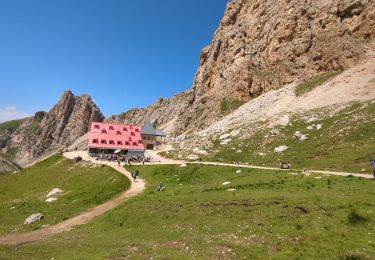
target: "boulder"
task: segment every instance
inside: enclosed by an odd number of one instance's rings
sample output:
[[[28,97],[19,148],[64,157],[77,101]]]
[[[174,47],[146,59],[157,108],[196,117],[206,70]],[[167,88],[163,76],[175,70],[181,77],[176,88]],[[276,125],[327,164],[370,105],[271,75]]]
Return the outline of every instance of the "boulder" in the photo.
[[[222,183],[222,185],[227,185],[231,183],[232,182],[227,181],[227,182]]]
[[[281,145],[283,146],[279,146],[274,149],[274,152],[277,153],[281,153],[289,149],[289,147],[285,145]]]
[[[37,213],[30,215],[24,222],[25,226],[26,225],[32,224],[39,221],[44,218],[44,215],[41,213]]]
[[[321,124],[317,124],[316,127],[317,130],[320,130],[321,129],[323,125]]]
[[[59,194],[63,192],[64,191],[58,188],[55,188],[51,190],[46,196],[46,198],[52,197]]]
[[[313,125],[310,125],[309,127],[308,125],[306,129],[311,130],[315,129],[314,128]]]

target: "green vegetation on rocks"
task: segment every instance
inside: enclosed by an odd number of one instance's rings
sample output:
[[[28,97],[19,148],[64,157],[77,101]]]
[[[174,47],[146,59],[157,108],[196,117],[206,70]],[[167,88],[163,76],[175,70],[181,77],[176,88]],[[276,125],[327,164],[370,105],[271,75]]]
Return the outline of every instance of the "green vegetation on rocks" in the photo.
[[[7,130],[11,130],[13,131],[17,130],[20,125],[22,122],[22,120],[11,120],[13,121],[8,121],[0,124],[0,135],[4,134]]]
[[[204,160],[226,162],[232,163],[237,162],[265,166],[278,167],[280,162],[286,162],[291,163],[293,169],[300,169],[304,168],[326,170],[355,172],[360,173],[372,173],[369,160],[375,159],[375,138],[374,134],[375,124],[375,102],[370,102],[363,105],[359,104],[355,104],[347,108],[332,116],[317,112],[317,120],[309,123],[300,116],[296,116],[291,120],[291,125],[284,127],[276,127],[278,134],[274,135],[270,134],[270,129],[257,130],[247,138],[239,138],[232,140],[229,144],[225,145],[216,144],[212,149],[210,155]],[[308,140],[300,141],[294,136],[296,131],[307,134]],[[282,153],[275,153],[274,148],[285,144],[289,149]],[[317,130],[317,125],[321,125],[321,129]],[[313,129],[306,129],[309,127]]]
[[[0,258],[35,259],[131,259],[245,259],[344,259],[350,257],[365,259],[375,259],[374,223],[375,215],[374,188],[375,182],[364,179],[344,177],[314,175],[307,177],[290,175],[288,170],[284,172],[247,169],[242,169],[219,166],[189,165],[185,166],[132,166],[129,170],[139,169],[142,178],[146,179],[147,187],[145,193],[129,200],[120,206],[84,225],[46,240],[20,246],[0,246]],[[156,186],[162,181],[167,189],[163,192],[156,192]]]
[[[72,217],[109,199],[130,187],[130,183],[128,179],[110,167],[94,165],[84,162],[76,163],[57,155],[28,168],[20,171],[15,174],[0,175],[0,234],[4,234],[24,232],[40,228],[44,225],[51,225]],[[43,220],[32,225],[23,225],[24,220],[32,214],[38,212],[43,213],[45,217]],[[50,203],[45,202],[46,196],[53,188],[58,188],[64,191],[57,201]]]
[[[342,73],[342,71],[329,71],[318,75],[296,86],[295,92],[296,96],[300,96],[308,92],[321,85],[327,81]]]
[[[221,113],[224,115],[226,115],[233,111],[237,109],[244,103],[239,100],[233,99],[225,99],[221,101],[220,105]]]

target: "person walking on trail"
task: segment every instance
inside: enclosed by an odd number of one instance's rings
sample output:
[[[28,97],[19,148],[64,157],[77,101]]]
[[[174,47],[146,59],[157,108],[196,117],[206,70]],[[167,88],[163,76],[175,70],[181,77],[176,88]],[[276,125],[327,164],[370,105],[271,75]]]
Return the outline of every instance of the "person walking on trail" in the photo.
[[[136,180],[139,175],[139,171],[137,169],[136,171],[131,173],[132,179],[133,177],[134,182],[136,182]]]
[[[118,167],[120,167],[120,163],[121,161],[119,156],[117,159]]]
[[[371,165],[373,169],[373,176],[375,181],[375,160],[371,160],[370,163],[371,161]]]
[[[157,188],[157,191],[164,191],[165,189],[165,188],[164,184],[160,182]]]

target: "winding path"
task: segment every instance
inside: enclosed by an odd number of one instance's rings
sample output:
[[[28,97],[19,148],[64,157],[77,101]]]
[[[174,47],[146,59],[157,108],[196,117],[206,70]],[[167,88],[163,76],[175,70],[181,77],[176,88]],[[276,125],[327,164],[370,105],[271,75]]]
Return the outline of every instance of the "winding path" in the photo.
[[[13,234],[0,237],[0,245],[19,245],[45,239],[59,233],[70,230],[75,226],[87,223],[94,218],[101,215],[118,206],[130,198],[141,194],[145,189],[145,183],[141,178],[136,182],[132,182],[131,174],[122,167],[118,167],[117,162],[98,161],[88,157],[87,152],[83,151],[72,152],[64,153],[64,157],[71,159],[80,155],[85,161],[90,161],[97,164],[107,165],[118,171],[131,180],[131,188],[118,196],[79,215],[60,223],[37,230],[25,233]],[[277,170],[286,171],[275,167],[267,167],[251,165],[222,163],[216,162],[192,162],[207,165],[214,165],[235,167],[242,168],[262,169],[265,170]],[[169,159],[162,157],[155,151],[147,151],[156,160],[146,165],[178,164],[183,164],[188,162]],[[311,170],[309,172],[329,175],[344,176],[353,176],[362,178],[373,179],[372,175],[343,172],[326,171],[318,170]]]
[[[145,189],[145,183],[142,179],[138,179],[136,183],[132,181],[131,174],[122,167],[118,167],[116,162],[109,162],[93,160],[87,156],[87,152],[71,152],[67,153],[64,153],[64,156],[71,159],[79,155],[85,160],[101,164],[107,165],[118,171],[131,180],[131,187],[129,189],[118,196],[106,202],[63,222],[37,230],[25,233],[16,234],[12,234],[0,237],[0,245],[17,245],[29,243],[47,238],[59,233],[71,230],[75,226],[84,224],[97,217],[118,206],[130,198],[141,194]]]

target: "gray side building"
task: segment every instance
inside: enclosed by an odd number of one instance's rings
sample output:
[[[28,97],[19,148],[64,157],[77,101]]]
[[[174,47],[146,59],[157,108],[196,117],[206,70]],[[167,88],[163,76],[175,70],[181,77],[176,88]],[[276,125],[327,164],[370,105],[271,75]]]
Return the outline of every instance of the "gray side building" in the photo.
[[[156,129],[150,122],[146,122],[143,127],[142,130],[141,134],[145,149],[149,150],[153,150],[156,146],[160,145],[164,142],[166,138],[166,134],[161,130],[160,129]]]

